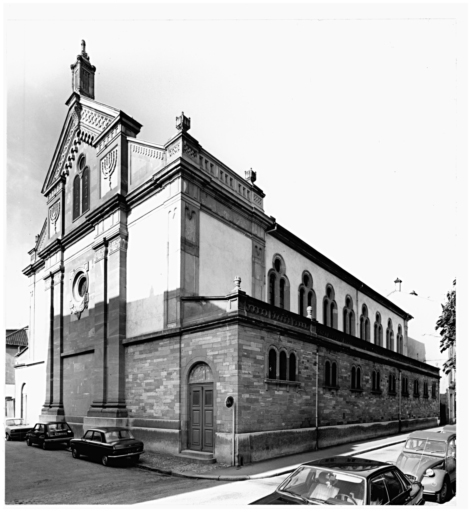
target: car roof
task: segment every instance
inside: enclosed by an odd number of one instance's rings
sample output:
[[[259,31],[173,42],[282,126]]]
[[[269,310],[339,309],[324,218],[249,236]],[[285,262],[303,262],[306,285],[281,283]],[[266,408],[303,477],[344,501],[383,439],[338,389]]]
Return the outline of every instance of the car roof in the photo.
[[[129,429],[125,427],[119,427],[113,426],[115,427],[94,427],[87,429],[87,431],[92,430],[101,432],[105,433],[109,432],[118,431],[124,430],[129,431]]]
[[[385,462],[356,457],[342,456],[331,457],[319,459],[304,463],[303,466],[313,466],[324,467],[327,469],[335,469],[349,473],[353,473],[365,477],[383,468],[389,467],[393,467],[392,465]]]
[[[456,433],[456,424],[452,424],[454,425],[445,425],[442,429],[443,432],[451,432]]]
[[[455,436],[455,432],[444,432],[442,431],[438,432],[420,431],[416,431],[409,434],[409,439],[425,439],[445,441],[451,437]]]

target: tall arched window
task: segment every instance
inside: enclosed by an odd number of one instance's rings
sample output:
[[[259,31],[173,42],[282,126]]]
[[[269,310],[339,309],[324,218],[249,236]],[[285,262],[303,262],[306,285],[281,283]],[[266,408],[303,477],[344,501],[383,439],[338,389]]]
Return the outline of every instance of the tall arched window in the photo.
[[[383,346],[383,333],[381,321],[381,316],[379,312],[376,313],[374,328],[374,344],[376,345]]]
[[[361,388],[361,368],[358,366],[353,365],[351,369],[351,389],[356,390],[360,390]]]
[[[403,342],[402,329],[401,325],[398,326],[397,343],[397,351],[399,354],[403,354]]]
[[[307,308],[309,305],[312,309],[312,318],[316,318],[316,302],[315,293],[313,289],[312,275],[308,271],[304,271],[302,275],[301,283],[298,289],[298,294],[299,300],[298,309],[299,315],[306,316],[307,312]]]
[[[394,333],[391,319],[388,319],[388,324],[386,332],[386,347],[390,350],[394,350]]]
[[[90,204],[90,172],[88,167],[86,167],[85,155],[81,155],[78,160],[77,169],[77,174],[74,179],[73,184],[73,201],[72,210],[73,220],[75,220],[84,213],[89,210]]]
[[[287,380],[287,356],[285,351],[281,351],[280,354],[279,380]]]
[[[368,311],[367,307],[364,303],[362,309],[362,313],[360,317],[360,337],[361,339],[366,341],[370,341],[370,322],[368,316]]]
[[[289,310],[289,281],[286,275],[286,267],[283,258],[278,254],[273,257],[273,268],[269,270],[268,274],[269,278],[268,300],[271,305]]]
[[[373,370],[372,375],[372,391],[377,392],[381,391],[380,390],[380,374],[379,370]]]
[[[326,295],[323,301],[323,314],[324,324],[330,327],[337,328],[337,306],[335,300],[335,293],[333,288],[329,283],[326,287]]]
[[[269,361],[268,376],[269,379],[276,379],[277,375],[277,355],[276,350],[272,348],[269,352],[269,358],[268,356]]]
[[[296,381],[296,357],[295,353],[291,353],[289,359],[289,380],[292,381]]]
[[[328,387],[337,387],[337,366],[336,362],[332,362],[328,360],[326,360],[324,366],[324,385]]]
[[[388,377],[388,393],[391,394],[396,394],[396,376],[392,373],[390,373]]]
[[[269,279],[269,303],[273,306],[275,306],[275,291],[276,281],[276,277],[274,273],[271,273]]]
[[[353,309],[353,302],[351,297],[347,294],[345,301],[345,306],[343,312],[343,326],[344,332],[348,334],[355,335],[355,315]]]

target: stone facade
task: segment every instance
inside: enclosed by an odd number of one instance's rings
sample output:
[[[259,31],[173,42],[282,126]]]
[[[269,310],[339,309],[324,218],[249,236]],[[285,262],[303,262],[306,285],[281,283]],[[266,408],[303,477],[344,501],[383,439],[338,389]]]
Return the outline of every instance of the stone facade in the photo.
[[[438,384],[438,370],[408,357],[407,329],[411,316],[285,229],[264,212],[263,192],[255,183],[256,174],[251,170],[244,179],[208,152],[189,134],[190,120],[183,114],[177,118],[177,133],[164,144],[144,143],[137,138],[141,125],[123,112],[94,101],[94,69],[84,48],[74,67],[74,73],[88,73],[83,89],[75,75],[65,123],[42,190],[49,205],[48,217],[31,253],[31,264],[24,270],[32,285],[32,347],[42,347],[48,375],[37,386],[44,390],[41,417],[68,419],[78,435],[92,425],[127,425],[151,450],[178,453],[198,447],[224,462],[247,462],[435,424],[439,414],[438,398],[403,396],[398,383],[396,392],[387,392],[392,374],[400,382],[404,378]],[[336,384],[326,383],[326,362],[336,364]],[[379,390],[372,389],[372,372],[379,372]],[[351,389],[352,365],[358,373],[358,383]],[[376,336],[376,319],[380,319],[383,334]],[[225,406],[228,395],[236,401],[232,409]]]

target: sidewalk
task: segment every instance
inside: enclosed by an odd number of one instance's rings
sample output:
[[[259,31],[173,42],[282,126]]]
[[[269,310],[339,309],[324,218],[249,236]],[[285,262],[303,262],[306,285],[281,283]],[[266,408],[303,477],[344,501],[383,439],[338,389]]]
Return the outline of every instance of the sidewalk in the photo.
[[[305,462],[317,459],[339,455],[358,455],[372,450],[405,442],[410,432],[404,434],[351,443],[330,447],[316,451],[306,452],[253,463],[246,466],[237,467],[225,465],[220,463],[210,464],[202,464],[181,457],[151,452],[146,452],[141,456],[141,460],[137,467],[151,471],[156,471],[164,474],[182,477],[228,481],[237,481],[253,479],[269,478],[291,472],[301,464]],[[433,427],[427,431],[439,431],[442,427]]]

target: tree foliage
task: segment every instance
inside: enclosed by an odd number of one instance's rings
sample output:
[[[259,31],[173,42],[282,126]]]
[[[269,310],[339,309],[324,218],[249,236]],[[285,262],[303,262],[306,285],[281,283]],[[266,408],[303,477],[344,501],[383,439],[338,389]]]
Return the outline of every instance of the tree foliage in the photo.
[[[440,352],[448,351],[449,359],[443,364],[443,369],[446,374],[453,370],[456,370],[456,351],[455,347],[456,339],[456,278],[453,282],[453,289],[447,293],[447,301],[444,306],[442,303],[442,313],[437,321],[435,329],[438,330],[441,337],[440,344]]]

